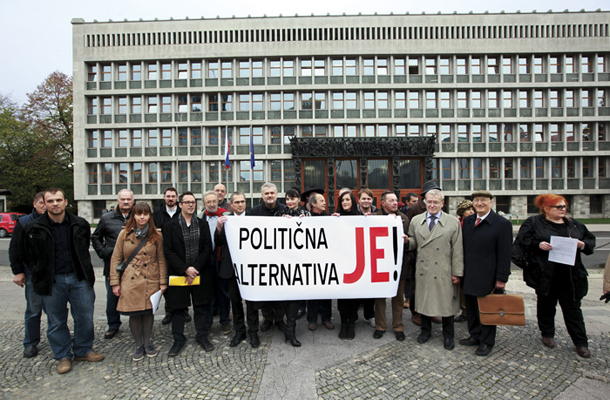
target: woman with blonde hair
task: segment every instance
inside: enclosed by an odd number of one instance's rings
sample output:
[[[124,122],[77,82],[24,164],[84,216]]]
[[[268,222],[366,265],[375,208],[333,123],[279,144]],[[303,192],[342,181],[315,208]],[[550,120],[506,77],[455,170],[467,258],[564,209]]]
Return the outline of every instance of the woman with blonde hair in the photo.
[[[167,271],[163,247],[163,238],[155,227],[150,206],[143,202],[137,202],[133,209],[131,215],[124,228],[118,236],[111,260],[110,281],[114,294],[119,297],[117,309],[123,315],[128,315],[130,328],[136,343],[136,348],[132,358],[135,362],[141,360],[145,354],[149,357],[157,356],[157,351],[151,341],[154,319],[150,296],[160,290],[164,291],[167,287]],[[121,273],[117,271],[117,266],[131,258],[128,264]],[[141,248],[137,249],[142,241],[146,241]]]
[[[552,194],[543,194],[536,197],[535,204],[540,210],[540,214],[529,218],[524,222],[513,245],[513,255],[518,247],[519,251],[530,253],[533,262],[524,271],[524,278],[528,286],[536,289],[537,299],[537,317],[543,345],[550,348],[555,348],[554,336],[555,332],[554,322],[557,302],[560,304],[568,332],[576,348],[577,354],[584,358],[589,358],[590,354],[584,319],[581,308],[581,299],[587,294],[588,288],[587,272],[581,260],[581,254],[591,255],[595,246],[595,237],[588,230],[584,224],[567,217],[568,203],[563,196]],[[577,250],[574,264],[565,264],[549,260],[549,252],[553,247],[550,242],[553,236],[577,239]]]

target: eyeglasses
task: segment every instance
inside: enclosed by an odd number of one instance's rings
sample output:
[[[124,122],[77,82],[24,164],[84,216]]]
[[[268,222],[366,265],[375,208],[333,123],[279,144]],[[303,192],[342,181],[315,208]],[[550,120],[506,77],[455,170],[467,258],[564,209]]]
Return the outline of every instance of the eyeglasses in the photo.
[[[550,207],[555,208],[559,210],[565,210],[567,209],[567,205],[554,205],[556,206],[552,206]]]
[[[181,204],[188,205],[194,205],[197,203],[194,201],[184,201],[180,203],[183,203]]]

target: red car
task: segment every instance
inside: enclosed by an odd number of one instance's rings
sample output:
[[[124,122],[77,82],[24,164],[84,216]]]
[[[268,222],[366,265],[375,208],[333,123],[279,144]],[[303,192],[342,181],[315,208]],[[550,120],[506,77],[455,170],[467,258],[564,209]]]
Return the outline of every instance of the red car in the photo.
[[[8,212],[4,213],[0,213],[0,238],[4,238],[13,233],[14,228],[18,219],[26,215],[27,214],[19,213]]]

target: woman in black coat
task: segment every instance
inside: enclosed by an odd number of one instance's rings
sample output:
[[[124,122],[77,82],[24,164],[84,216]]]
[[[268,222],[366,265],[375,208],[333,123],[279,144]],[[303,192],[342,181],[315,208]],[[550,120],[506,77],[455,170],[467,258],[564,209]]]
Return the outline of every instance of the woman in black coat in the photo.
[[[337,305],[341,320],[341,328],[338,336],[341,340],[346,339],[351,340],[355,338],[355,323],[358,317],[358,308],[363,299],[337,299]],[[349,191],[341,194],[338,199],[338,203],[337,212],[332,215],[341,216],[361,215],[357,208],[356,197]]]
[[[590,354],[584,319],[581,308],[581,299],[587,294],[588,288],[587,272],[581,260],[581,253],[592,254],[595,246],[595,237],[588,230],[584,224],[566,217],[568,203],[564,197],[552,194],[546,194],[536,197],[535,204],[540,210],[540,215],[530,217],[523,223],[513,246],[513,255],[517,246],[526,252],[533,261],[524,270],[524,278],[528,286],[535,288],[537,296],[537,316],[543,344],[550,348],[555,348],[554,335],[555,331],[554,320],[558,300],[562,310],[566,327],[580,357],[589,358]],[[552,236],[558,236],[577,239],[577,251],[574,265],[562,264],[548,260]]]

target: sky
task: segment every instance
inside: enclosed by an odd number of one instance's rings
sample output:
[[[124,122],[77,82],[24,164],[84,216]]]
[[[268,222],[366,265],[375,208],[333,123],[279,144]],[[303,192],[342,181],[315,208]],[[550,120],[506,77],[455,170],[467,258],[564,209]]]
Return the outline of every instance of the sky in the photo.
[[[430,0],[424,1],[402,0],[359,0],[341,1],[317,0],[295,1],[262,0],[258,1],[246,0],[215,1],[207,0],[110,0],[100,1],[66,0],[5,0],[0,3],[0,83],[0,95],[8,96],[19,104],[26,102],[28,93],[33,92],[53,71],[60,71],[72,76],[72,18],[83,18],[86,22],[116,20],[159,20],[192,18],[241,17],[277,16],[312,15],[330,15],[385,14],[403,14],[407,12],[414,14],[458,13],[508,12],[546,12],[550,9],[557,13],[565,10],[580,11],[610,10],[608,0],[514,0],[509,2],[473,0],[462,1],[448,0]]]

